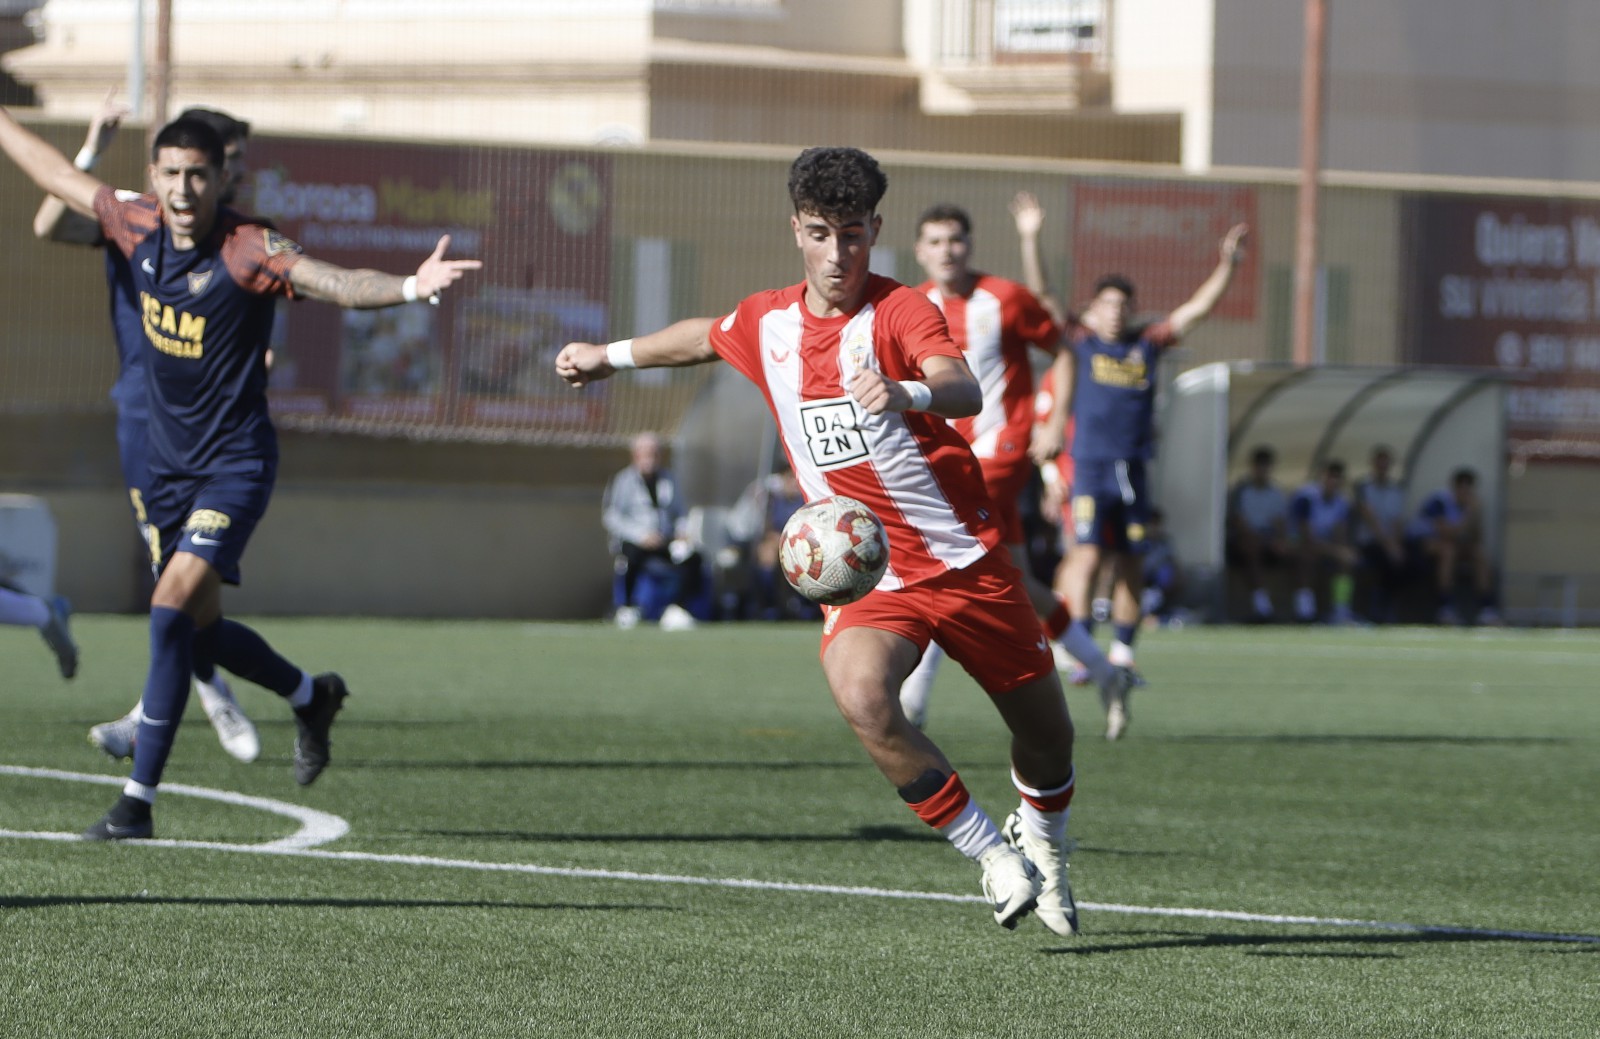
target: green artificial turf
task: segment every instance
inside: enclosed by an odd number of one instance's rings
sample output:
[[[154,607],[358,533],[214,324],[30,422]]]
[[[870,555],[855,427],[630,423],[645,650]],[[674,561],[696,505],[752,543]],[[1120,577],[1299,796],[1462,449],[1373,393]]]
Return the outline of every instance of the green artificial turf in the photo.
[[[814,625],[712,625],[681,634],[600,626],[259,619],[257,627],[303,667],[344,673],[353,693],[334,730],[334,763],[311,789],[292,782],[290,713],[270,693],[236,685],[263,738],[262,758],[249,766],[225,757],[193,703],[165,779],[314,808],[348,820],[349,834],[307,852],[117,845],[0,836],[0,1035],[9,1037],[1086,1036],[1580,1037],[1600,1031],[1600,636],[1587,633],[1192,628],[1146,636],[1130,735],[1108,746],[1091,690],[1069,692],[1079,730],[1073,873],[1086,934],[1063,941],[1029,919],[1015,934],[996,928],[979,899],[977,871],[901,805],[836,714],[820,677]],[[64,684],[32,632],[0,628],[0,765],[125,776],[83,740],[88,726],[126,711],[142,686],[146,638],[139,618],[77,617],[82,673]],[[967,677],[946,665],[928,728],[996,819],[1013,806],[1000,721]],[[115,800],[116,786],[0,773],[0,829],[40,833],[81,831]],[[155,809],[158,839],[253,846],[294,835],[298,824],[279,814],[166,790]],[[1495,932],[1573,935],[1565,942]],[[511,872],[496,863],[572,871]]]

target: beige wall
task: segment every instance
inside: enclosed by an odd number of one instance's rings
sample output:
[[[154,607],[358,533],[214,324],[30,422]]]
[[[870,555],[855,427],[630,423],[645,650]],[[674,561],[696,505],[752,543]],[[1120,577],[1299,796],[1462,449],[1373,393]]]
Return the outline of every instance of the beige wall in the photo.
[[[1509,5],[1500,0],[1338,0],[1329,4],[1327,108],[1324,166],[1331,169],[1444,175],[1593,181],[1600,164],[1600,66],[1592,58],[1600,48],[1600,7],[1591,0],[1549,0],[1533,5]],[[1304,4],[1264,0],[1216,0],[1214,164],[1295,167],[1298,160],[1300,79]]]

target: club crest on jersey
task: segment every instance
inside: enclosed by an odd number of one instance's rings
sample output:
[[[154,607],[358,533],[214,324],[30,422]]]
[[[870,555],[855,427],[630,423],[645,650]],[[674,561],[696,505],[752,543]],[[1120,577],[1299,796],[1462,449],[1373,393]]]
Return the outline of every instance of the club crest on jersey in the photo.
[[[863,329],[849,332],[841,347],[841,372],[846,387],[857,372],[873,367],[871,361],[873,352],[870,332]]]
[[[187,276],[188,286],[191,295],[198,296],[204,293],[212,278],[213,270],[207,270],[203,272],[189,272]]]
[[[867,457],[869,452],[865,434],[859,426],[860,414],[857,403],[851,396],[804,402],[800,404],[800,417],[811,462],[821,471],[829,471],[852,465]]]

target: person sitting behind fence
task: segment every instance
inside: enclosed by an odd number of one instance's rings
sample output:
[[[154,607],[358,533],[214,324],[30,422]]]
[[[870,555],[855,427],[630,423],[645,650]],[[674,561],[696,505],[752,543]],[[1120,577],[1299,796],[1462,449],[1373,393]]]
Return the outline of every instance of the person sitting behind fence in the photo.
[[[1271,620],[1275,607],[1266,588],[1265,571],[1270,566],[1280,565],[1290,557],[1287,522],[1288,514],[1287,498],[1271,477],[1276,458],[1274,450],[1266,446],[1259,446],[1252,451],[1249,474],[1234,486],[1228,496],[1226,553],[1229,563],[1242,569],[1252,591],[1252,608],[1257,620]]]
[[[1144,573],[1142,600],[1142,611],[1147,621],[1162,626],[1182,621],[1181,597],[1183,589],[1183,575],[1169,535],[1164,524],[1164,512],[1160,507],[1152,506],[1148,518],[1141,561]]]
[[[674,474],[662,465],[662,442],[654,433],[640,433],[631,443],[631,464],[615,474],[605,489],[602,504],[602,519],[614,557],[614,617],[619,627],[632,627],[642,620],[660,619],[664,628],[677,629],[693,627],[693,617],[684,604],[697,600],[703,583],[702,562],[695,548],[684,536],[687,511]]]
[[[1407,577],[1404,537],[1406,524],[1404,488],[1392,478],[1393,453],[1387,446],[1377,445],[1371,452],[1369,474],[1354,484],[1353,499],[1355,541],[1362,565],[1369,577],[1371,599],[1366,616],[1374,623],[1393,621],[1396,601]]]
[[[778,572],[778,555],[782,529],[790,516],[805,503],[804,495],[792,470],[785,467],[750,483],[733,509],[740,540],[745,543],[750,567],[749,612],[755,619],[816,619],[817,608],[793,590]]]
[[[1416,565],[1433,573],[1438,597],[1438,622],[1452,625],[1469,615],[1480,625],[1498,625],[1501,621],[1494,591],[1493,572],[1484,538],[1481,504],[1477,495],[1475,470],[1466,467],[1455,469],[1448,487],[1429,493],[1407,527],[1407,551]],[[1474,598],[1465,610],[1459,608],[1457,585],[1463,577],[1467,578]]]
[[[1324,464],[1320,480],[1302,486],[1291,498],[1289,512],[1296,557],[1299,584],[1293,600],[1296,620],[1312,623],[1319,615],[1314,585],[1322,571],[1329,571],[1330,624],[1349,624],[1354,620],[1351,604],[1354,568],[1357,558],[1350,532],[1351,502],[1344,492],[1345,468],[1343,461],[1329,460]]]

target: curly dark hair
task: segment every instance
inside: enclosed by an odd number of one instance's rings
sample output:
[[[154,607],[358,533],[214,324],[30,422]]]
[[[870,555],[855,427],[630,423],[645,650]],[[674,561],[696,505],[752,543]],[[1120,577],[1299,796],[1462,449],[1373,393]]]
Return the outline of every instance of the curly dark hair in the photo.
[[[815,147],[803,151],[791,166],[788,184],[790,196],[797,213],[811,213],[836,222],[874,213],[887,188],[887,178],[874,158],[859,149],[847,147]]]

